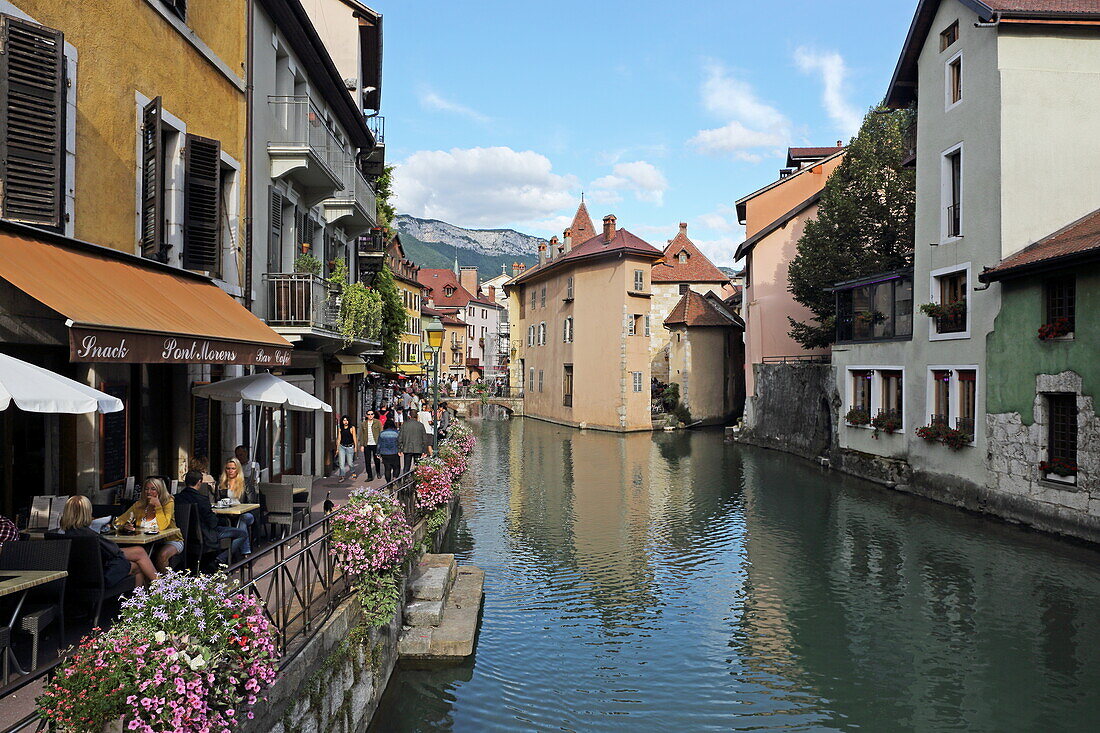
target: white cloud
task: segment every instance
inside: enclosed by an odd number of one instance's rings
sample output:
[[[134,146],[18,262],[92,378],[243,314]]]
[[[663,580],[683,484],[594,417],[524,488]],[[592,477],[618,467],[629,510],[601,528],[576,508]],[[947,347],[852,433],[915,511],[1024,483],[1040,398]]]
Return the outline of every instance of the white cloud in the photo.
[[[697,218],[698,224],[703,228],[714,231],[726,233],[741,230],[743,231],[743,227],[736,222],[736,212],[733,206],[719,205],[714,212],[707,213],[702,215]]]
[[[753,161],[760,160],[762,152],[783,147],[790,139],[790,122],[779,110],[762,100],[748,82],[732,77],[725,68],[717,64],[710,64],[701,91],[703,107],[717,117],[728,121],[724,126],[701,130],[688,142],[703,153],[728,153],[739,159]]]
[[[394,176],[395,204],[400,212],[426,218],[436,218],[462,226],[488,226],[525,225],[546,220],[575,204],[575,197],[569,192],[578,188],[576,177],[553,173],[550,159],[533,151],[516,151],[508,147],[418,151],[396,166]]]
[[[490,118],[465,105],[446,99],[431,89],[424,89],[420,95],[420,104],[425,109],[452,113],[468,118],[476,122],[483,123],[489,122]]]
[[[635,161],[615,164],[611,174],[596,179],[591,185],[594,198],[598,203],[612,203],[621,200],[620,191],[631,191],[638,200],[659,205],[663,204],[663,196],[668,187],[668,183],[664,175],[653,165],[645,161]]]
[[[692,240],[707,257],[717,266],[739,267],[741,263],[735,263],[734,253],[739,245],[743,240],[743,236],[724,237],[708,240],[694,239]]]
[[[848,69],[842,56],[836,52],[819,52],[804,46],[795,49],[794,60],[803,73],[820,73],[823,83],[822,102],[826,112],[844,136],[848,138],[857,132],[862,121],[862,114],[847,98],[847,87]]]

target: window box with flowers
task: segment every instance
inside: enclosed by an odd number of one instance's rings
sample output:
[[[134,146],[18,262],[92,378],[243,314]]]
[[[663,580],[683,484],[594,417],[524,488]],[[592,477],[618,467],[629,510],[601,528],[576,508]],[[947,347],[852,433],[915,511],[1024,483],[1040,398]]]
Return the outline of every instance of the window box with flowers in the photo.
[[[973,443],[973,435],[965,431],[950,427],[942,422],[934,422],[928,425],[917,428],[916,435],[927,442],[932,443],[940,443],[954,450],[958,450]]]
[[[852,426],[866,427],[872,422],[869,410],[858,406],[850,408],[845,417],[846,423]]]
[[[1039,465],[1039,469],[1045,480],[1066,484],[1075,485],[1077,476],[1078,468],[1076,462],[1070,459],[1062,457],[1056,457],[1049,460],[1041,461]]]
[[[1074,336],[1073,326],[1069,319],[1064,317],[1058,317],[1051,322],[1043,325],[1038,329],[1038,337],[1041,341],[1072,340]]]
[[[877,439],[880,432],[888,434],[892,434],[901,430],[903,425],[901,416],[897,410],[880,410],[875,417],[871,419],[870,424],[873,429],[872,437]]]
[[[962,299],[944,303],[926,303],[921,305],[919,310],[934,321],[937,333],[954,333],[966,330],[967,307],[967,300]]]

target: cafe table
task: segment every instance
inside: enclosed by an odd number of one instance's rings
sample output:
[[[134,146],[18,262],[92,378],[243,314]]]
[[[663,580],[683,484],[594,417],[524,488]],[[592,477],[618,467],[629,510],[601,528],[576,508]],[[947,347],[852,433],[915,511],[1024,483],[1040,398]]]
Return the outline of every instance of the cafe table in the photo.
[[[261,505],[257,503],[241,503],[232,506],[224,507],[213,506],[213,510],[215,514],[222,516],[238,517],[244,514],[260,509]]]
[[[309,494],[310,489],[306,487],[296,487],[292,492],[294,496],[299,496],[303,494]]]
[[[146,546],[167,540],[182,540],[182,534],[179,528],[173,528],[160,531],[155,534],[149,534],[140,531],[136,534],[132,535],[126,535],[113,532],[101,535],[106,539],[119,545],[126,546],[134,545],[141,546]]]
[[[9,623],[8,627],[15,630],[19,615],[28,593],[32,588],[63,579],[68,577],[68,572],[63,570],[1,570],[0,575],[0,597],[17,594],[21,594],[16,604]],[[6,651],[18,675],[28,674],[19,664],[10,645]]]

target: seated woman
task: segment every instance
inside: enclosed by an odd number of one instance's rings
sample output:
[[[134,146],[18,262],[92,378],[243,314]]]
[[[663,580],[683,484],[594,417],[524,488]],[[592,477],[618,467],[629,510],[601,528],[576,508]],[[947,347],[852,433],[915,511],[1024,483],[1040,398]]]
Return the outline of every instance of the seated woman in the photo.
[[[129,575],[135,576],[135,584],[142,587],[158,576],[149,555],[141,548],[136,546],[122,548],[104,538],[89,527],[92,521],[92,506],[87,496],[77,495],[69,498],[66,503],[60,521],[60,533],[67,536],[94,537],[98,540],[101,561],[103,568],[105,587],[109,588],[120,582]]]
[[[215,480],[209,472],[209,459],[203,455],[190,459],[189,466],[189,470],[195,470],[201,472],[203,476],[202,480],[202,484],[208,491],[212,492],[215,487]]]
[[[218,486],[219,493],[239,503],[246,503],[246,484],[241,463],[235,458],[231,458],[226,461]],[[241,548],[241,553],[246,556],[251,555],[251,528],[255,521],[255,515],[249,512],[239,515],[237,526],[246,530],[248,534]]]
[[[117,527],[126,527],[134,531],[163,531],[176,528],[174,513],[174,502],[161,478],[149,477],[142,482],[142,493],[138,501],[118,518],[115,523]],[[168,568],[170,559],[184,550],[183,541],[179,540],[169,540],[157,543],[152,553],[154,564],[159,572],[163,572]]]

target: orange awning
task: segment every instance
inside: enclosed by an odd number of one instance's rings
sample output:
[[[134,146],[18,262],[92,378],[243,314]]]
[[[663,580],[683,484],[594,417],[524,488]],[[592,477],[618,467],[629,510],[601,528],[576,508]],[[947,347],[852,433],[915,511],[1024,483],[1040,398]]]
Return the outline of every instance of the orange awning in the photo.
[[[71,359],[86,362],[266,364],[289,364],[292,345],[211,281],[202,276],[101,247],[6,224],[0,232],[0,277],[68,320]]]

